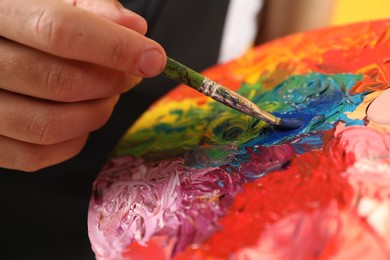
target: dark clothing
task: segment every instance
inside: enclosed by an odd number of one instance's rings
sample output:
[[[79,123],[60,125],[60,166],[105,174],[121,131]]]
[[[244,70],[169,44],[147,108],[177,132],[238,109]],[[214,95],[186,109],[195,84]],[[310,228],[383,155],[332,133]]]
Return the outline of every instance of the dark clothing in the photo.
[[[130,125],[157,99],[173,87],[177,83],[161,77],[146,79],[136,88],[122,96],[109,122],[101,129],[92,133],[86,146],[78,156],[59,165],[47,168],[35,173],[29,173],[0,169],[0,185],[1,221],[0,238],[1,242],[0,259],[48,259],[52,260],[63,259],[94,259],[94,255],[90,248],[87,230],[87,212],[92,183],[101,168],[106,161],[109,153]],[[128,8],[137,12],[147,19],[149,26],[148,36],[162,44],[168,55],[198,70],[202,70],[216,63],[219,49],[225,15],[228,5],[228,0],[130,0],[121,2]]]

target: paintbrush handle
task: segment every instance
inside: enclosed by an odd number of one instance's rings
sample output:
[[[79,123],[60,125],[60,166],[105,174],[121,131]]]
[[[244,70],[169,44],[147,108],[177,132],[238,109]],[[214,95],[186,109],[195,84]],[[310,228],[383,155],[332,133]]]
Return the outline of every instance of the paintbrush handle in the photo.
[[[232,90],[228,89],[180,63],[168,57],[166,66],[163,72],[164,75],[172,79],[191,87],[221,103],[248,115],[250,115],[261,119],[273,124],[277,123],[277,118],[271,114],[259,108],[250,101]]]
[[[202,75],[193,70],[178,62],[168,57],[166,66],[163,71],[162,73],[166,76],[180,83],[182,83],[193,88],[197,90],[200,88],[205,77]]]
[[[168,57],[166,66],[163,71],[164,75],[172,79],[195,89],[221,103],[243,113],[265,121],[270,124],[282,127],[286,129],[294,129],[300,127],[303,123],[303,120],[294,118],[290,119],[284,119],[277,117],[270,113],[257,107],[254,103],[235,92],[209,79],[184,65]]]

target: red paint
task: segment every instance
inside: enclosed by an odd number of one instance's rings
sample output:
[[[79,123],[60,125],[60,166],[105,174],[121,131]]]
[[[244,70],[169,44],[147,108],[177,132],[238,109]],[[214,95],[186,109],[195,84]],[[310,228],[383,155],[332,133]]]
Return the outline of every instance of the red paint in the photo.
[[[152,240],[147,243],[149,244],[145,246],[138,244],[140,243],[135,242],[129,245],[129,246],[122,254],[123,260],[125,259],[138,260],[153,259],[164,260],[169,258],[165,256],[165,252],[161,246],[159,242],[158,244],[155,240]]]
[[[347,207],[353,198],[353,191],[351,185],[339,174],[354,162],[353,155],[346,154],[339,147],[338,141],[332,139],[329,145],[322,151],[314,151],[295,157],[288,169],[274,172],[254,182],[245,184],[244,191],[236,197],[234,203],[226,216],[221,219],[222,233],[216,234],[197,249],[187,249],[174,259],[188,259],[195,255],[202,259],[207,259],[211,257],[226,259],[233,253],[243,248],[255,245],[263,232],[267,230],[267,226],[277,222],[295,213],[310,213],[326,207],[335,202],[340,209]],[[325,248],[330,252],[321,252],[322,256],[332,254],[336,249],[336,242],[331,239]],[[287,246],[292,241],[285,241],[279,246]],[[315,240],[315,235],[307,238]]]

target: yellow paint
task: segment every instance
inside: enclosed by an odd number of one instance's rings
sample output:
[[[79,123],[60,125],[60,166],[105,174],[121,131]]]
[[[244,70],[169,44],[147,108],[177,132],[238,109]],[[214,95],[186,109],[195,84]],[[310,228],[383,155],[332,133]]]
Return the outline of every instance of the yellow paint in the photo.
[[[177,118],[177,115],[171,113],[172,111],[179,110],[186,111],[193,107],[197,107],[199,106],[196,99],[188,99],[179,102],[177,101],[167,100],[163,100],[157,103],[146,111],[136,122],[128,131],[127,134],[129,135],[136,132],[141,130],[150,128],[156,124],[156,122],[163,122],[169,124],[174,124]]]
[[[379,19],[390,18],[390,0],[339,0],[335,1],[335,7],[331,21],[331,25],[338,25],[356,22]]]
[[[347,112],[345,113],[347,117],[353,120],[364,120],[364,119],[366,116],[366,111],[370,103],[382,93],[382,91],[377,91],[371,93],[366,96],[365,97],[362,103],[358,106],[357,107],[355,111],[351,112]]]

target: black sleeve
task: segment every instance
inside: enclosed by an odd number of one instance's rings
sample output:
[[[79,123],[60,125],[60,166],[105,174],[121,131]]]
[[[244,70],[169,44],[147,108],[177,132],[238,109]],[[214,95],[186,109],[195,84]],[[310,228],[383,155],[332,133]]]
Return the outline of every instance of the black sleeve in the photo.
[[[87,212],[92,183],[110,152],[129,126],[157,99],[177,84],[160,76],[152,79],[146,79],[138,86],[128,93],[122,96],[109,122],[101,129],[91,134],[87,144],[81,153],[77,157],[58,165],[50,167],[35,173],[25,173],[0,168],[0,195],[1,209],[0,220],[1,226],[0,238],[1,244],[0,259],[67,259],[80,260],[95,259],[91,250],[87,232]],[[130,0],[122,2],[125,6],[135,11],[147,19],[149,26],[148,36],[162,44],[170,56],[198,70],[204,69],[215,63],[217,59],[228,0]]]

